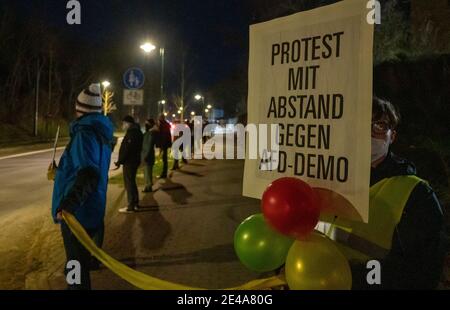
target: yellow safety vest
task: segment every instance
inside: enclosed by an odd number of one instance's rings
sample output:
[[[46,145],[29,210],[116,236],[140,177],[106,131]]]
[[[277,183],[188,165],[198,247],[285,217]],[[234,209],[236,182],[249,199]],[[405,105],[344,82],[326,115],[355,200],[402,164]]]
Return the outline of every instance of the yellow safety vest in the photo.
[[[348,260],[367,261],[371,259],[379,259],[384,258],[391,248],[394,231],[400,221],[407,202],[412,192],[417,184],[425,181],[415,176],[397,176],[381,180],[370,188],[369,223],[355,222],[347,221],[340,219],[336,219],[332,226],[331,231],[338,246]]]

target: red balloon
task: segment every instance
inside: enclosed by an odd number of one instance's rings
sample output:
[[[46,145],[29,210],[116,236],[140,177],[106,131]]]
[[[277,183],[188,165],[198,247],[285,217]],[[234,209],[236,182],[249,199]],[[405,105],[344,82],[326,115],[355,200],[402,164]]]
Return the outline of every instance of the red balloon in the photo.
[[[320,209],[318,200],[314,191],[308,184],[296,178],[286,177],[276,180],[268,186],[263,195],[262,200],[262,207],[263,213],[266,219],[275,229],[283,234],[293,236],[297,238],[306,236],[314,229],[318,222],[320,214]]]

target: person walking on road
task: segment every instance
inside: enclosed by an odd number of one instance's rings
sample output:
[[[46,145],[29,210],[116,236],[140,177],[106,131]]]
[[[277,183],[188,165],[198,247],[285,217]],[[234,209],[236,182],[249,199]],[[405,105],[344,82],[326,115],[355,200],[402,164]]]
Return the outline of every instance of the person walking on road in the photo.
[[[128,199],[128,206],[119,210],[119,212],[126,213],[137,211],[139,207],[139,198],[138,189],[136,181],[137,170],[141,162],[141,156],[143,141],[143,135],[139,126],[132,116],[127,116],[123,118],[122,126],[126,133],[120,148],[118,161],[115,163],[116,167],[123,166],[123,177]]]
[[[158,127],[159,131],[156,145],[160,150],[162,152],[163,168],[161,175],[158,177],[162,179],[167,178],[168,166],[168,150],[172,145],[171,126],[165,119],[165,117],[163,114],[159,116]]]
[[[154,120],[155,119],[148,119],[145,124],[146,130],[143,138],[142,157],[142,161],[144,165],[144,171],[145,187],[143,191],[145,193],[152,192],[153,182],[153,168],[155,161],[155,145],[158,129]]]
[[[100,84],[92,84],[80,93],[76,102],[76,113],[77,119],[70,124],[70,141],[61,157],[58,167],[51,164],[51,174],[55,172],[52,206],[52,216],[55,222],[61,224],[61,229],[67,261],[78,261],[80,268],[80,281],[76,283],[68,283],[68,289],[75,290],[87,290],[91,289],[90,273],[91,255],[78,240],[64,221],[62,215],[62,211],[72,213],[93,240],[102,238],[103,231],[107,188],[113,138],[113,125],[109,119],[102,114],[102,104]],[[70,270],[67,263],[65,270],[66,275]]]

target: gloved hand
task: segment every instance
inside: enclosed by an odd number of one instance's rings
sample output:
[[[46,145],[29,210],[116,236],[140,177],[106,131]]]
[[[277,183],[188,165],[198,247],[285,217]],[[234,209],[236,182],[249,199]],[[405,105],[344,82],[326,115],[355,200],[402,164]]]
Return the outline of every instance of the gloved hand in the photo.
[[[50,181],[54,181],[55,179],[57,168],[58,168],[55,161],[53,161],[49,166],[47,173],[47,179]]]

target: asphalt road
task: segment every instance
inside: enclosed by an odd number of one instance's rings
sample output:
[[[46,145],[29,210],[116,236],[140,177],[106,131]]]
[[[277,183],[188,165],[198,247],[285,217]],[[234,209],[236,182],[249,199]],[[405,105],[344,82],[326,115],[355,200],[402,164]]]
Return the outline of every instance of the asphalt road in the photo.
[[[52,158],[52,150],[35,154],[3,159],[0,159],[0,218],[10,212],[25,208],[47,205],[50,210],[53,182],[48,181],[46,176],[47,170]],[[57,151],[56,158],[58,162],[63,150],[63,149]],[[112,164],[117,157],[117,153],[113,153]]]

